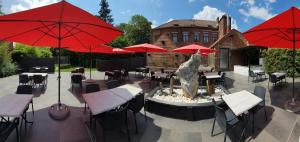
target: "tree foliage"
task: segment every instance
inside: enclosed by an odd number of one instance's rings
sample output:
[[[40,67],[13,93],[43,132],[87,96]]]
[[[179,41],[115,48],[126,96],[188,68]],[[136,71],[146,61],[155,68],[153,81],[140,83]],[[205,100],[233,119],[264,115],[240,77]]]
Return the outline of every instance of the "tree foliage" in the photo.
[[[13,61],[17,62],[17,63],[21,61],[22,59],[27,58],[50,58],[52,57],[52,53],[50,49],[51,48],[43,47],[38,47],[30,46],[18,43],[18,44],[15,45],[15,47],[12,52],[12,57]]]
[[[100,9],[98,13],[100,15],[97,15],[97,17],[108,23],[112,24],[114,20],[113,19],[111,13],[110,15],[111,10],[109,9],[109,5],[107,1],[105,0],[101,0],[100,5]]]
[[[269,49],[263,51],[264,60],[264,64],[266,71],[271,73],[272,72],[282,71],[286,71],[288,75],[288,76],[292,76],[293,72],[293,50],[285,49]],[[296,76],[299,76],[300,72],[300,50],[296,51],[296,55],[295,72]]]
[[[118,28],[124,32],[124,34],[113,41],[110,45],[114,47],[117,47],[122,48],[128,46],[137,44],[148,43],[150,42],[151,32],[151,24],[153,24],[146,19],[146,18],[141,15],[134,15],[128,23],[120,23],[122,24],[118,25]]]
[[[17,68],[16,64],[12,63],[11,57],[8,51],[8,46],[10,45],[6,42],[2,42],[0,46],[0,77],[4,77],[6,76],[13,75],[16,71]]]

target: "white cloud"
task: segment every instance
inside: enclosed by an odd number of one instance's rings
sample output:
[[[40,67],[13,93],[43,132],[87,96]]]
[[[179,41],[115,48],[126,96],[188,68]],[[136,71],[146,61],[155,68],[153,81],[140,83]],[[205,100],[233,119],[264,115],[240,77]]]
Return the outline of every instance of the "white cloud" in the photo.
[[[247,10],[241,9],[237,10],[243,15],[247,17],[252,17],[257,18],[263,20],[265,20],[269,19],[275,15],[270,12],[271,10],[267,8],[264,7],[252,6]]]
[[[60,0],[24,0],[22,1],[17,4],[11,5],[10,10],[10,12],[16,12],[30,9],[43,6],[54,3],[58,2]]]
[[[255,5],[255,0],[243,0],[242,2],[241,0],[241,5],[247,4],[248,5]]]
[[[223,16],[226,13],[216,8],[208,6],[207,4],[206,6],[204,6],[202,10],[197,13],[193,16],[193,19],[207,20],[214,21],[219,17]],[[232,28],[237,29],[238,29],[237,23],[235,19],[232,18]]]
[[[154,28],[158,26],[157,24],[158,24],[156,20],[154,20],[150,23],[152,23],[151,26],[151,28]]]
[[[189,3],[195,2],[197,0],[188,0]]]
[[[129,14],[130,12],[131,14],[131,10],[127,9],[129,10],[121,11],[120,10],[120,14],[125,15]]]
[[[166,22],[169,22],[175,20],[173,18],[169,18]]]
[[[217,19],[217,17],[220,17],[226,13],[216,8],[208,6],[207,4],[206,6],[204,6],[202,10],[197,13],[193,16],[193,19],[211,20],[213,21]]]
[[[265,0],[265,1],[270,3],[274,3],[278,0]]]

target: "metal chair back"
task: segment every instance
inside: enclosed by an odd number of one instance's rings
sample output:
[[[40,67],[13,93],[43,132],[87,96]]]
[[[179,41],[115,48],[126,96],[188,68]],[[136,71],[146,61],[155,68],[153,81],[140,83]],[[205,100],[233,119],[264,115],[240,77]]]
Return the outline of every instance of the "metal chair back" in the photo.
[[[86,93],[89,93],[96,92],[100,91],[100,88],[98,84],[90,84],[86,85]]]
[[[33,92],[32,86],[28,85],[19,85],[17,88],[16,94],[32,94]]]
[[[260,104],[259,102],[259,105],[264,106],[265,106],[265,99],[266,89],[264,87],[260,86],[255,86],[254,92],[254,96],[255,95],[263,100]]]

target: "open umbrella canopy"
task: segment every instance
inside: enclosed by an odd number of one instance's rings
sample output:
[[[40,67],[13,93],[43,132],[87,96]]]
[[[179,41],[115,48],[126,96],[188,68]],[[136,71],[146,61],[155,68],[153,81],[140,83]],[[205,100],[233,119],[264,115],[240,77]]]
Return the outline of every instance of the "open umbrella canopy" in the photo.
[[[73,47],[67,48],[69,47],[63,48],[65,49],[73,52],[88,53],[101,53],[105,54],[105,53],[107,54],[112,53],[114,48],[111,47],[106,45],[96,45],[98,46],[82,47]]]
[[[243,35],[247,40],[250,44],[258,45],[261,46],[265,46],[269,48],[288,48],[292,49],[294,48],[293,43],[295,43],[295,48],[300,48],[300,11],[299,9],[295,7],[291,7],[291,8],[284,12],[270,19],[259,25],[258,25],[243,33]]]
[[[113,48],[111,55],[112,54],[127,54],[134,53],[134,52],[126,50],[119,48]]]
[[[185,53],[197,53],[197,52],[199,49],[201,53],[213,53],[218,51],[213,49],[212,49],[196,44],[191,44],[189,45],[177,48],[173,50],[172,51],[172,52]]]
[[[136,52],[167,52],[169,51],[165,49],[158,46],[146,43],[142,44],[140,44],[127,47],[123,48],[126,50]]]
[[[65,1],[62,1],[57,3],[29,10],[11,14],[5,15],[0,17],[0,36],[1,40],[4,40],[23,43],[34,46],[42,46],[59,47],[59,43],[58,40],[61,40],[60,46],[63,47],[89,47],[91,43],[96,44],[105,44],[111,42],[113,39],[122,34],[122,32],[115,28],[111,25],[105,22],[85,11]]]
[[[294,97],[295,91],[294,87],[295,67],[295,50],[300,47],[300,11],[299,9],[295,7],[291,7],[291,8],[284,12],[270,19],[259,25],[258,25],[243,33],[243,35],[247,40],[250,44],[252,44],[260,46],[265,46],[269,48],[284,48],[293,49],[293,88],[292,93],[293,97],[292,101],[294,104],[295,100]]]
[[[33,9],[11,14],[0,16],[0,39],[13,42],[18,42],[34,46],[46,46],[59,48],[58,59],[58,103],[50,107],[49,112],[50,116],[54,119],[61,120],[65,119],[69,115],[70,111],[67,106],[61,103],[60,96],[60,47],[89,47],[90,45],[101,44],[105,44],[110,42],[123,33],[117,29],[85,11],[63,0],[63,1],[53,4]]]

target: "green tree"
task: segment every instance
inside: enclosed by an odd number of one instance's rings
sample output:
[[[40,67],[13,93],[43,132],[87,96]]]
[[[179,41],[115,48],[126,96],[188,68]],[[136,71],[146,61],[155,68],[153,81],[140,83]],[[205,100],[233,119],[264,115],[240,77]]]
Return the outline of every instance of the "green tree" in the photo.
[[[4,12],[2,10],[2,1],[0,1],[0,15],[4,15]]]
[[[110,15],[111,10],[109,9],[109,5],[107,1],[105,0],[101,0],[100,5],[100,9],[98,13],[99,15],[97,17],[108,23],[112,24],[114,20],[113,19],[111,13]]]
[[[151,32],[151,24],[153,24],[144,17],[145,16],[139,15],[135,15],[131,17],[131,19],[126,27],[126,31],[124,31],[133,42],[133,44],[137,44],[148,43],[150,42]]]
[[[19,62],[24,58],[50,58],[52,57],[52,53],[50,49],[51,48],[43,47],[38,47],[30,46],[18,43],[15,47],[12,52],[12,57],[13,61],[18,63]]]
[[[114,47],[117,47],[121,48],[135,44],[149,43],[150,42],[151,30],[151,24],[153,24],[146,19],[146,18],[141,15],[134,15],[128,23],[121,23],[120,25],[116,26],[125,33],[113,41],[110,45]]]
[[[17,66],[13,63],[12,64],[10,53],[9,55],[8,48],[9,44],[6,42],[1,42],[0,47],[0,77],[4,77],[6,76],[13,75],[16,71]]]

